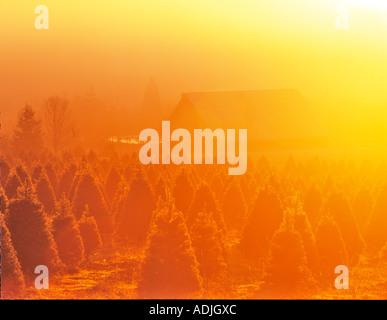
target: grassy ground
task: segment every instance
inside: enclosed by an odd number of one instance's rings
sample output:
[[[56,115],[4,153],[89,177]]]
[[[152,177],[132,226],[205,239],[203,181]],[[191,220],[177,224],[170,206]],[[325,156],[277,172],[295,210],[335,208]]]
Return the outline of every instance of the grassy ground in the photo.
[[[46,290],[37,290],[32,287],[27,290],[27,298],[33,299],[136,299],[136,279],[142,259],[142,252],[131,249],[123,249],[112,253],[105,252],[98,255],[72,272],[54,276],[50,280],[50,288]],[[349,269],[349,290],[336,290],[333,283],[309,289],[308,293],[300,293],[302,298],[311,299],[387,299],[387,262],[375,259],[362,258],[358,265]],[[253,267],[246,262],[234,246],[229,252],[229,269],[226,275],[216,283],[208,283],[202,296],[197,298],[253,299],[262,282],[262,268],[258,266]]]

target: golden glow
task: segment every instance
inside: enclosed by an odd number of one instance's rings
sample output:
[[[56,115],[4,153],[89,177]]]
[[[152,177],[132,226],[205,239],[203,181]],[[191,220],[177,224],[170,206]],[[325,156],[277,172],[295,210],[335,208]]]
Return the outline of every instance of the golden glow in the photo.
[[[355,134],[358,126],[364,126],[366,133],[384,127],[387,93],[385,85],[387,45],[384,40],[387,35],[385,1],[338,0],[305,0],[301,1],[279,0],[268,1],[242,0],[182,1],[178,0],[114,1],[71,0],[64,2],[46,0],[46,4],[50,11],[50,29],[37,31],[34,27],[34,9],[37,4],[30,1],[9,1],[1,5],[3,15],[0,24],[2,30],[1,39],[0,66],[5,80],[1,82],[1,105],[11,109],[9,113],[14,117],[14,110],[27,101],[38,104],[40,99],[53,93],[66,94],[70,97],[86,92],[92,87],[105,102],[118,99],[123,106],[140,104],[145,84],[151,75],[157,82],[166,105],[176,105],[181,92],[192,91],[233,90],[297,87],[309,101],[318,102],[318,108],[331,123],[336,132]],[[335,9],[340,3],[349,7],[350,28],[344,31],[335,29]]]

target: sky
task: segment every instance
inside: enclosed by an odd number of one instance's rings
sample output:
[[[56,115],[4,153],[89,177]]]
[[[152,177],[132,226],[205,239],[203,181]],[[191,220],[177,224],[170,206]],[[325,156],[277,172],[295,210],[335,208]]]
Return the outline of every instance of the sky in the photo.
[[[227,90],[249,90],[283,88],[298,88],[308,101],[316,102],[315,106],[341,116],[350,114],[353,119],[372,118],[374,128],[376,123],[382,130],[385,113],[387,93],[385,81],[387,66],[385,59],[387,52],[387,6],[383,0],[296,0],[171,0],[113,1],[91,0],[44,1],[19,0],[0,2],[0,108],[3,119],[11,119],[19,108],[27,102],[37,106],[47,97],[53,94],[61,94],[70,98],[92,91],[108,104],[131,109],[140,105],[147,82],[152,76],[158,86],[164,104],[170,106],[177,105],[181,92]],[[49,10],[49,30],[36,30],[34,25],[36,5],[45,4]],[[349,11],[349,30],[335,29],[335,7],[345,5]]]

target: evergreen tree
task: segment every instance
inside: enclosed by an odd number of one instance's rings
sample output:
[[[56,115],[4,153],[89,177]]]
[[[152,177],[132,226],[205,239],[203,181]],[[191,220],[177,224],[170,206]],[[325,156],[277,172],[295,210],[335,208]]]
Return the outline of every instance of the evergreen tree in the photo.
[[[129,191],[125,197],[123,207],[118,218],[118,233],[138,244],[141,244],[145,242],[151,221],[152,213],[156,206],[153,192],[147,179],[142,169],[139,167],[131,184]]]
[[[26,152],[34,150],[36,151],[41,149],[42,145],[42,138],[41,123],[36,117],[35,113],[31,106],[27,104],[27,105],[19,111],[16,127],[14,131],[13,142],[16,149],[26,151]]]
[[[45,211],[48,215],[52,215],[55,208],[55,204],[56,200],[53,188],[52,187],[47,175],[45,169],[42,169],[41,174],[36,186],[36,192],[38,200],[42,203]]]
[[[68,266],[73,267],[82,262],[84,255],[84,248],[82,238],[75,218],[71,211],[71,206],[69,201],[63,195],[59,202],[56,203],[55,212],[56,212],[52,222],[52,231],[58,250],[59,258]]]
[[[21,182],[19,177],[17,174],[15,169],[13,168],[10,173],[8,177],[7,181],[5,185],[5,193],[8,199],[13,199],[17,194],[17,192],[18,188],[22,186],[22,182]]]
[[[364,233],[366,225],[370,216],[372,212],[373,204],[373,199],[371,194],[369,190],[365,188],[362,188],[362,189],[358,191],[355,197],[353,204],[353,210],[354,216],[357,222],[357,224],[361,233]]]
[[[180,173],[176,179],[173,194],[175,201],[176,208],[182,212],[186,216],[192,201],[194,193],[194,188],[188,175],[187,171],[183,169]]]
[[[241,248],[248,256],[254,260],[259,260],[268,248],[272,237],[275,231],[278,230],[282,222],[283,214],[280,201],[278,198],[277,193],[273,191],[269,186],[259,192],[254,203],[246,225],[244,229],[241,241]]]
[[[9,201],[2,186],[0,186],[0,210],[4,215],[6,211],[8,206]]]
[[[301,236],[303,241],[304,250],[306,255],[308,267],[314,274],[318,274],[319,271],[318,262],[317,248],[314,234],[306,214],[302,209],[301,204],[297,203],[296,208],[294,212],[294,230],[298,232]]]
[[[86,204],[88,206],[91,214],[95,219],[97,223],[99,231],[103,234],[110,234],[112,231],[112,221],[108,209],[107,205],[105,201],[97,183],[90,170],[84,170],[80,176],[78,184],[75,190],[73,201],[72,202],[74,215],[78,221],[81,217]]]
[[[18,197],[10,201],[8,209],[7,220],[7,225],[9,229],[14,247],[18,255],[19,261],[25,276],[32,277],[34,276],[35,267],[39,265],[44,265],[48,267],[51,273],[58,269],[61,264],[58,255],[57,248],[51,233],[48,220],[40,202],[38,202],[31,186],[26,186],[20,189]]]
[[[55,168],[52,162],[48,162],[44,167],[44,168],[46,171],[48,177],[55,194],[57,193],[58,189],[58,176]]]
[[[307,193],[306,197],[304,201],[303,208],[307,215],[311,225],[313,231],[314,230],[315,230],[319,221],[320,217],[320,210],[322,202],[322,196],[318,188],[317,188],[314,183],[309,189]]]
[[[1,214],[1,280],[1,297],[6,299],[19,298],[23,291],[25,286],[24,278],[18,258],[15,250],[12,243],[9,231],[5,224],[3,212]]]
[[[268,265],[266,271],[265,279],[266,298],[294,298],[301,291],[304,284],[311,280],[311,275],[307,267],[307,261],[304,249],[302,237],[293,227],[291,222],[285,219],[279,230],[275,232],[272,239],[270,248]]]
[[[335,267],[339,265],[346,265],[347,261],[347,252],[344,241],[343,241],[340,230],[337,224],[332,217],[324,216],[318,226],[316,232],[316,242],[319,258],[319,263],[321,272],[323,277],[332,280],[336,276],[334,273]]]
[[[29,177],[29,175],[26,168],[24,163],[20,161],[19,160],[15,168],[17,173],[19,177],[21,182],[24,184],[25,182]]]
[[[379,253],[378,252],[387,241],[387,221],[386,217],[387,207],[387,186],[384,186],[381,190],[376,200],[375,205],[372,212],[367,224],[365,237],[367,242],[368,250],[373,254]]]
[[[247,216],[247,207],[241,190],[237,182],[232,182],[228,187],[225,192],[222,203],[222,209],[224,217],[225,222],[228,230],[236,230],[241,231],[246,222]]]
[[[4,187],[5,187],[5,184],[8,178],[8,176],[11,170],[11,168],[8,162],[5,158],[1,157],[0,156],[0,160],[1,182],[1,186]]]
[[[160,175],[154,187],[154,191],[155,197],[157,200],[160,199],[163,201],[167,201],[167,198],[169,194],[169,188],[163,176],[161,175]]]
[[[329,197],[327,202],[327,206],[328,212],[332,215],[334,219],[337,223],[349,254],[350,254],[352,262],[356,262],[360,254],[364,248],[364,243],[362,239],[358,230],[357,225],[351,211],[351,209],[346,199],[342,193],[332,193]]]
[[[188,232],[182,213],[176,210],[170,202],[168,205],[160,209],[155,216],[148,238],[145,258],[142,265],[140,277],[138,284],[138,297],[143,298],[173,299],[196,298],[199,296],[201,289],[201,279],[199,275],[198,265]]]
[[[66,166],[66,167],[63,173],[60,178],[59,183],[58,190],[59,188],[59,194],[63,194],[64,193],[68,197],[69,193],[77,168],[76,164],[72,163],[71,165]]]
[[[34,182],[37,182],[39,180],[41,173],[41,172],[43,168],[41,164],[37,163],[36,162],[33,166],[31,177]]]
[[[107,179],[106,178],[105,188],[107,196],[110,202],[112,202],[114,198],[119,184],[120,184],[121,180],[121,175],[117,167],[116,166],[112,166],[109,171]]]
[[[225,225],[223,216],[209,187],[207,184],[202,182],[199,186],[195,193],[192,203],[189,210],[189,213],[186,220],[187,226],[189,230],[197,218],[197,215],[201,212],[208,213],[217,224],[218,229],[223,232],[225,231]]]
[[[222,242],[222,237],[218,230],[217,226],[214,220],[208,217],[208,214],[199,213],[197,218],[190,231],[192,243],[199,266],[200,273],[204,279],[209,280],[213,279],[217,276],[219,276],[226,267],[226,263],[224,246]]]
[[[102,243],[100,235],[97,224],[93,216],[90,216],[88,207],[86,204],[85,210],[82,217],[78,223],[79,229],[82,237],[84,248],[84,253],[87,260],[89,259],[90,255],[94,254],[102,247]]]

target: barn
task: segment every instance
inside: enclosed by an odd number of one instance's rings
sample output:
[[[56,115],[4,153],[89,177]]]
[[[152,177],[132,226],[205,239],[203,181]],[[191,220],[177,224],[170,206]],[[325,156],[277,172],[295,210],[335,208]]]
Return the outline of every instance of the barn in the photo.
[[[235,91],[213,92],[201,92],[183,93],[179,102],[173,111],[170,118],[171,124],[171,129],[184,128],[189,130],[209,128],[213,130],[218,128],[227,129],[248,129],[248,140],[249,150],[272,149],[288,149],[319,148],[327,145],[328,131],[312,108],[308,105],[298,90],[294,89],[277,89],[275,90]]]

